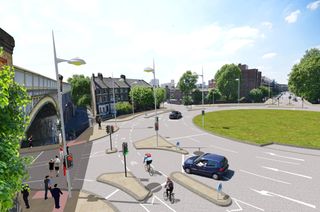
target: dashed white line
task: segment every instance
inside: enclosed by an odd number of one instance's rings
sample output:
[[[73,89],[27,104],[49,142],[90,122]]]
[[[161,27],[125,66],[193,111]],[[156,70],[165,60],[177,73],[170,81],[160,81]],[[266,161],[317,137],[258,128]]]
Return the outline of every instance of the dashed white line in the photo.
[[[207,133],[200,133],[202,134],[198,134],[186,136],[179,137],[166,139],[166,140],[170,140],[168,141],[173,140],[174,140],[186,138],[197,137],[198,136],[207,135]]]
[[[300,161],[306,161],[303,159],[291,157],[283,156],[270,152],[265,152],[265,153],[275,157],[278,157],[288,159]]]
[[[253,175],[259,177],[270,180],[276,182],[286,184],[291,184],[291,183],[279,180],[264,176],[260,175],[250,172],[243,170],[240,169],[240,171],[245,173]]]
[[[116,190],[104,198],[107,199],[108,199],[120,190],[118,189],[116,189]]]
[[[301,165],[298,163],[292,162],[284,161],[273,159],[262,157],[256,156],[256,158],[268,160],[273,161],[284,163],[295,165]]]

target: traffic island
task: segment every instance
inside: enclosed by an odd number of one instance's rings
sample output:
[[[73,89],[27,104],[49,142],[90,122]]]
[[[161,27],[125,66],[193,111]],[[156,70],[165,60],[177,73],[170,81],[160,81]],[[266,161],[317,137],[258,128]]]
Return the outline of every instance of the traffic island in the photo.
[[[75,211],[78,212],[86,212],[90,211],[99,212],[106,212],[104,211],[113,212],[119,212],[119,211],[115,206],[105,199],[103,198],[82,190],[83,191],[80,191],[78,199],[77,204]]]
[[[215,188],[210,187],[201,182],[190,177],[183,173],[179,172],[174,172],[170,174],[171,179],[196,194],[219,206],[227,206],[231,205],[232,201],[231,197],[223,192],[222,191],[218,192]]]
[[[177,152],[178,153],[188,155],[189,153],[189,152],[178,146],[174,145],[173,144],[169,142],[161,136],[158,136],[158,147],[157,144],[157,138],[156,136],[152,136],[145,139],[134,142],[133,144],[136,149],[157,149],[161,150]]]
[[[113,173],[109,173],[101,174],[101,175],[97,177],[97,181],[111,185],[125,192],[131,196],[138,201],[143,201],[148,198],[152,197],[152,192],[145,187],[140,181],[139,179],[134,176],[131,172],[127,172],[127,177],[125,177],[125,173],[123,172],[117,172]]]
[[[106,149],[106,154],[116,153],[118,151],[117,148],[114,148],[110,149]]]

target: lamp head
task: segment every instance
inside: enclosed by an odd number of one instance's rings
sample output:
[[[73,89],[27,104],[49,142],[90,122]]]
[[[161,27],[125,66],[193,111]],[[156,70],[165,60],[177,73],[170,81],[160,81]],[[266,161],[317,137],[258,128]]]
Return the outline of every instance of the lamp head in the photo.
[[[155,69],[148,67],[147,67],[143,70],[146,72],[152,72],[153,74],[154,70]]]
[[[69,64],[77,65],[77,66],[86,64],[86,62],[84,60],[77,57],[69,60],[68,61]]]

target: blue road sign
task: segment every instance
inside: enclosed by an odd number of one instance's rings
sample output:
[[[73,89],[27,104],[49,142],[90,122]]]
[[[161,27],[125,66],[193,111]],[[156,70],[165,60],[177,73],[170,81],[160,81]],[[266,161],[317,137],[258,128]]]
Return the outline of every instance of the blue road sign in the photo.
[[[217,191],[220,192],[221,192],[222,188],[222,183],[219,183],[217,187]]]

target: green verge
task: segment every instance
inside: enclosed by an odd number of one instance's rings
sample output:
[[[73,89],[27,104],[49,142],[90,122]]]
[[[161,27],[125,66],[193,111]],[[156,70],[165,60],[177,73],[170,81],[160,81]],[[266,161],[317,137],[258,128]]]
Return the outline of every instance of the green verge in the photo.
[[[211,112],[205,114],[205,130],[213,133],[219,135],[235,139],[258,144],[264,144],[274,142],[298,146],[303,147],[320,148],[320,132],[319,128],[320,120],[320,113],[311,111],[285,110],[225,110],[223,111]],[[201,128],[202,128],[202,116],[200,115],[194,117],[193,122]]]

